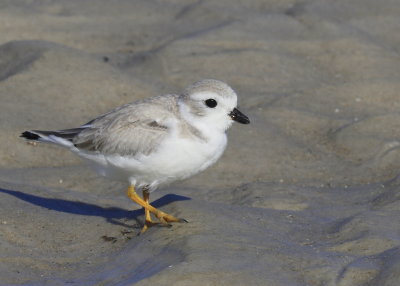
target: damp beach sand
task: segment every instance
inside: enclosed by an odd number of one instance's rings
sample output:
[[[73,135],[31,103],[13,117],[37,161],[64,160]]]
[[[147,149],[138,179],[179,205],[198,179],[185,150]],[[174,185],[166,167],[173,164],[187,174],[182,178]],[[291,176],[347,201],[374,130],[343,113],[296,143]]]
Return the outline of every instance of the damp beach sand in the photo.
[[[400,4],[391,0],[311,1],[131,1],[125,0],[43,1],[3,1],[0,6],[0,285],[256,285],[279,286],[302,285],[334,285],[397,286],[400,278],[400,49]],[[228,132],[228,147],[222,158],[213,166],[199,175],[163,188],[152,194],[154,205],[162,210],[188,220],[189,224],[174,224],[171,228],[153,227],[143,235],[137,236],[144,219],[143,211],[126,197],[126,185],[100,178],[68,151],[51,145],[28,144],[18,137],[22,131],[36,128],[50,130],[77,126],[119,105],[154,95],[177,92],[191,83],[202,78],[215,78],[226,82],[238,92],[240,110],[250,117],[251,125],[237,125]]]

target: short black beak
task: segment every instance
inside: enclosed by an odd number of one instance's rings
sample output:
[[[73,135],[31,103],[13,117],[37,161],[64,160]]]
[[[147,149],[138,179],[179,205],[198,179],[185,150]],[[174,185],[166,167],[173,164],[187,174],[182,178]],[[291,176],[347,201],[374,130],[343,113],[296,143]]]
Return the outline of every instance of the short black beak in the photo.
[[[233,111],[230,112],[229,115],[232,119],[233,120],[238,122],[242,124],[249,124],[250,122],[249,118],[241,112],[236,108],[234,108]]]

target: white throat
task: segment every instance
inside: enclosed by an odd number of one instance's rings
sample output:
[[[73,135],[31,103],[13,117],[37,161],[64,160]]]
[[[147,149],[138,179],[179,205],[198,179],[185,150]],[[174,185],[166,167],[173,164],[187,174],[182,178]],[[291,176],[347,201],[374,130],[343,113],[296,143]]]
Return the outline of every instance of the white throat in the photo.
[[[225,131],[231,126],[232,122],[227,114],[220,114],[212,116],[208,115],[200,117],[193,114],[190,109],[183,101],[177,103],[178,104],[181,116],[191,125],[198,129],[203,135],[205,137],[209,139],[214,136],[218,134],[225,134]]]

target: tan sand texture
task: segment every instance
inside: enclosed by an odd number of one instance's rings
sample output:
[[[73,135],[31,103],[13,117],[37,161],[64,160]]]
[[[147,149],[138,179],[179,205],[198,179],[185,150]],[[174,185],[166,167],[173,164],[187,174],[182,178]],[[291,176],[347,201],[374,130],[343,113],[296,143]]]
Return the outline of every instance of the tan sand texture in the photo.
[[[159,0],[15,1],[0,2],[0,285],[250,285],[283,286],[301,285],[376,286],[398,286],[400,279],[400,7],[398,0],[302,1],[297,0],[207,1]],[[172,228],[154,227],[143,235],[137,236],[144,218],[142,210],[125,196],[126,185],[100,178],[67,150],[51,145],[31,145],[18,137],[21,132],[31,129],[49,130],[75,127],[121,104],[158,94],[178,92],[191,83],[202,78],[215,78],[229,83],[238,93],[240,110],[250,117],[251,125],[235,125],[228,132],[228,149],[217,164],[191,179],[161,189],[151,195],[157,208],[188,220],[189,224],[174,224]]]

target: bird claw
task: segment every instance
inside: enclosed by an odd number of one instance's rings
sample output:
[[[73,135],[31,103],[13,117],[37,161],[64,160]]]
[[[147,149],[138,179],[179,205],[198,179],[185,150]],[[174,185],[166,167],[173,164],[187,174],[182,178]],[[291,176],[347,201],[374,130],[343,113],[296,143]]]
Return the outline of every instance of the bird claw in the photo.
[[[157,225],[158,226],[170,228],[172,227],[172,224],[170,222],[188,223],[189,222],[185,219],[181,218],[177,218],[172,221],[171,218],[161,217],[156,217],[160,220],[159,222],[155,222],[147,220],[146,220],[144,225],[140,232],[139,231],[138,236],[142,234],[148,230],[149,228]]]

